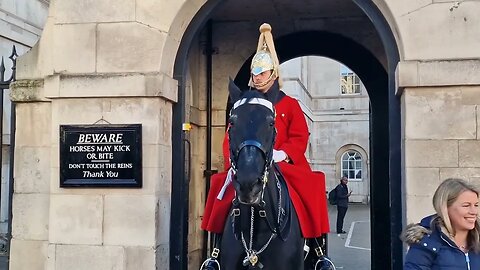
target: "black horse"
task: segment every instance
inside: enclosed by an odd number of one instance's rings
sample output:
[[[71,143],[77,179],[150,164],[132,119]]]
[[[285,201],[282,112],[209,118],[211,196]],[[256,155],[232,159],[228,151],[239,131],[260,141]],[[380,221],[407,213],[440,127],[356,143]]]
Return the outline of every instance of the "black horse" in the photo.
[[[229,138],[230,156],[233,173],[232,179],[236,194],[221,240],[219,261],[222,269],[230,270],[239,269],[262,269],[291,270],[304,268],[303,253],[304,242],[295,210],[291,202],[285,182],[273,161],[272,156],[276,133],[275,126],[275,111],[272,103],[265,99],[264,95],[257,91],[247,91],[243,93],[231,82],[229,89],[231,98],[235,103],[230,113],[228,134]]]

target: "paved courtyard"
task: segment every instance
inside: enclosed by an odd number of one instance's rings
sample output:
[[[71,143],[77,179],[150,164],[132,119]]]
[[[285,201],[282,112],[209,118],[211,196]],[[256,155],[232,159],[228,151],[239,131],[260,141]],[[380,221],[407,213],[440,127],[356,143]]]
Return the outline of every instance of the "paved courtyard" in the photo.
[[[349,208],[345,218],[344,229],[348,233],[340,235],[333,233],[329,234],[328,239],[329,256],[334,262],[338,270],[371,270],[370,257],[370,215],[369,206],[357,204],[354,204],[349,206]],[[336,216],[336,207],[329,206],[330,228],[335,230]],[[4,270],[7,269],[7,257],[0,253],[0,270]]]
[[[328,237],[328,254],[335,264],[337,269],[342,270],[371,270],[371,260],[370,256],[371,252],[370,237],[370,211],[368,205],[354,204],[350,204],[344,222],[344,229],[348,233],[342,234],[330,233]],[[330,229],[335,232],[336,220],[336,207],[329,206]]]
[[[4,254],[0,254],[0,270],[6,270],[8,265],[8,259],[6,255]]]

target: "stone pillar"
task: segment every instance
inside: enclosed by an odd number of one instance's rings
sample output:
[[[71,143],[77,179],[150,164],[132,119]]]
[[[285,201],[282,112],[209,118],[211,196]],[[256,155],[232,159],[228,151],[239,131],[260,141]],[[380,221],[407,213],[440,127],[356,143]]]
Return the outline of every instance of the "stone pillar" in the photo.
[[[171,75],[159,71],[169,24],[163,15],[149,13],[151,6],[164,9],[165,4],[139,0],[123,0],[115,2],[115,12],[111,7],[111,1],[51,1],[50,14],[40,41],[29,53],[18,59],[17,82],[12,85],[12,100],[17,102],[17,121],[15,159],[15,189],[13,207],[13,234],[10,265],[12,270],[35,269],[60,270],[100,270],[169,269],[169,247],[172,151],[171,146],[172,109],[177,97],[178,84]],[[100,120],[104,124],[142,124],[143,170],[143,187],[139,189],[97,188],[59,188],[59,125],[91,125]],[[182,3],[172,3],[167,7],[174,13]]]
[[[397,69],[397,84],[403,89],[402,98],[402,123],[403,129],[405,182],[407,223],[418,222],[423,217],[433,213],[432,198],[434,192],[442,180],[451,177],[458,177],[470,181],[478,181],[480,174],[480,163],[478,157],[480,146],[478,127],[478,113],[480,102],[480,78],[478,71],[480,67],[480,60],[460,60],[458,61],[437,61],[425,62],[409,61],[401,62]]]

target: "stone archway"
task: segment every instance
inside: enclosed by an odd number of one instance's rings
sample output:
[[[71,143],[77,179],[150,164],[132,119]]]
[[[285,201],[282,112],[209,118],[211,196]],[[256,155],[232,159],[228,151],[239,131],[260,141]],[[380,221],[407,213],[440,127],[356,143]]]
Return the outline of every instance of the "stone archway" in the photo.
[[[381,179],[372,190],[372,196],[376,194],[377,202],[372,202],[373,238],[372,244],[373,248],[372,256],[378,260],[372,260],[372,268],[380,268],[390,264],[393,269],[401,269],[402,246],[397,236],[401,228],[402,221],[401,212],[401,193],[391,193],[392,190],[400,190],[401,185],[400,168],[400,117],[399,100],[395,95],[394,71],[399,58],[397,46],[394,40],[394,35],[382,14],[373,4],[367,1],[354,1],[365,12],[375,26],[385,49],[386,64],[382,65],[373,55],[360,45],[339,35],[328,33],[317,33],[310,31],[283,36],[277,40],[277,49],[283,61],[299,56],[311,54],[326,56],[340,61],[346,64],[359,75],[371,91],[372,115],[371,119],[373,136],[372,148],[372,172],[371,179]],[[173,269],[186,269],[188,214],[188,184],[186,186],[184,156],[185,146],[180,138],[184,138],[180,127],[185,119],[184,106],[188,49],[195,35],[201,30],[207,19],[215,10],[217,2],[208,1],[195,16],[186,31],[181,41],[174,68],[174,78],[179,81],[178,102],[175,106],[174,111],[173,137],[178,139],[173,141],[173,179],[177,179],[172,185],[171,246],[170,267]],[[302,44],[322,44],[322,46],[297,48],[298,39],[304,39]],[[245,80],[245,73],[248,78],[248,68],[242,68],[238,74],[236,80]],[[343,53],[334,54],[339,45],[344,47]],[[346,56],[353,56],[353,52],[358,53],[349,61]],[[321,43],[308,41],[328,40]],[[383,219],[387,215],[391,219]],[[392,208],[387,207],[392,204]]]

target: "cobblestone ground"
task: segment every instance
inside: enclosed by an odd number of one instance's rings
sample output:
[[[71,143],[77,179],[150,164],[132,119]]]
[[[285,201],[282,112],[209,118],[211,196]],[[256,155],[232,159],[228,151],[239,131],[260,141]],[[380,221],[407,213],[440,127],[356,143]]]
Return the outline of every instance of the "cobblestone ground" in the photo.
[[[329,233],[328,238],[328,254],[335,264],[337,269],[342,270],[371,270],[371,260],[370,256],[371,252],[370,237],[370,211],[368,205],[353,204],[349,206],[344,223],[344,230],[348,232],[344,234]],[[335,231],[336,225],[336,207],[329,206],[329,214],[331,231]]]

